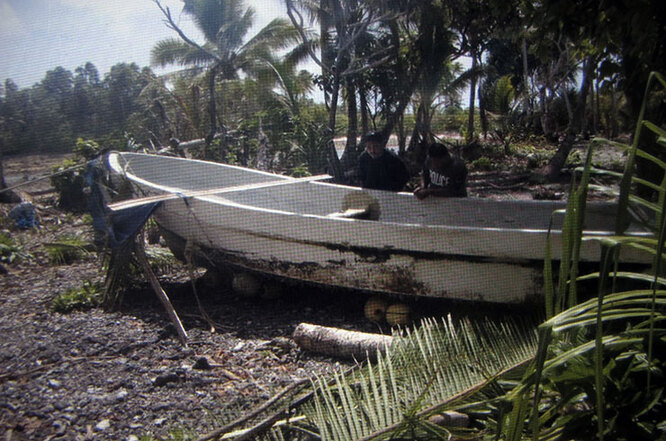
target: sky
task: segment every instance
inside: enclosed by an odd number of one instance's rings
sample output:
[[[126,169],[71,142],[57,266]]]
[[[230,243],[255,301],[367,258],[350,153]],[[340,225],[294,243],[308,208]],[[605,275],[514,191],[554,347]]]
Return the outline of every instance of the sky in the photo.
[[[163,15],[153,0],[0,0],[0,80],[3,84],[8,77],[21,88],[29,87],[43,79],[46,72],[60,66],[72,72],[89,61],[96,66],[102,78],[109,71],[111,66],[121,62],[134,62],[141,67],[150,66],[150,51],[157,41],[170,37],[177,37],[176,33],[165,25]],[[287,18],[285,5],[279,0],[246,0],[246,5],[255,8],[255,26],[257,30],[278,16]],[[183,4],[181,0],[161,0],[162,6],[169,7],[176,22],[187,34],[197,41],[203,41],[190,18],[181,12]],[[160,69],[154,67],[155,73],[161,73]]]

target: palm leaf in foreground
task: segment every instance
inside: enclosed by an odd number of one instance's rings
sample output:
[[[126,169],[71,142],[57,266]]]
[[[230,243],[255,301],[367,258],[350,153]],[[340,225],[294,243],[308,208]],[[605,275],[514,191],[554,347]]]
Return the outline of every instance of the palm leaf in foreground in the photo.
[[[487,320],[476,322],[464,320],[456,324],[450,319],[439,322],[431,319],[423,321],[420,327],[399,338],[385,356],[379,355],[377,361],[349,374],[336,373],[333,387],[323,379],[314,380],[314,398],[303,410],[308,419],[318,430],[322,440],[360,440],[383,439],[402,435],[410,437],[426,434],[433,436],[444,436],[449,432],[426,421],[429,416],[464,405],[467,395],[477,392],[494,381],[498,375],[523,365],[533,358],[536,348],[537,340],[535,324],[510,320],[495,321]]]

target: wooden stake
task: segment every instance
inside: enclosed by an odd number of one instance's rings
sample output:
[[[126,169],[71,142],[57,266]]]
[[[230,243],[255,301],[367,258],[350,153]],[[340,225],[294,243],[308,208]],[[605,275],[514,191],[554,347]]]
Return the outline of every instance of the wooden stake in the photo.
[[[157,296],[162,303],[178,333],[179,339],[184,346],[187,346],[187,342],[188,336],[181,322],[166,293],[161,286],[151,267],[145,252],[144,237],[141,233],[137,238],[136,255]]]

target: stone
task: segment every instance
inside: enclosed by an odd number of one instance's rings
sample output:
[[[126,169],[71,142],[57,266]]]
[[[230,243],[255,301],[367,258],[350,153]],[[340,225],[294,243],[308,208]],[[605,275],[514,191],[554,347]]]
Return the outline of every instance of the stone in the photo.
[[[95,427],[95,431],[101,432],[109,429],[111,425],[111,423],[109,419],[104,419],[97,423]]]
[[[176,373],[174,372],[170,372],[172,373],[168,373],[157,376],[153,381],[153,385],[157,387],[160,387],[165,385],[169,383],[177,382],[181,380],[180,376]]]
[[[201,357],[196,360],[196,361],[192,367],[193,369],[204,370],[209,370],[212,368],[207,358],[205,357]]]
[[[120,389],[115,396],[115,401],[118,402],[124,401],[127,397],[129,393],[128,392],[128,391],[124,389]]]

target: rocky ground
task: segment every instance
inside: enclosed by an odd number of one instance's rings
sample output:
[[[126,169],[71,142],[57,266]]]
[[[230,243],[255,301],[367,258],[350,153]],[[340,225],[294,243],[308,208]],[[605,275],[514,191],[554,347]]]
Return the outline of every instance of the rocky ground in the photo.
[[[324,373],[352,363],[300,351],[290,338],[296,326],[302,322],[372,332],[390,332],[389,328],[372,324],[363,317],[364,293],[316,289],[297,285],[281,286],[282,295],[277,299],[246,298],[231,291],[229,278],[197,277],[197,285],[204,309],[214,323],[215,333],[203,318],[193,296],[190,275],[181,264],[175,263],[160,277],[189,335],[187,348],[181,345],[168,318],[147,282],[140,281],[126,294],[121,310],[108,313],[99,308],[62,313],[53,311],[54,299],[69,289],[104,280],[101,257],[93,252],[68,265],[52,263],[46,252],[45,244],[56,242],[66,233],[90,238],[91,228],[83,216],[66,213],[55,207],[55,196],[47,179],[22,188],[32,195],[42,224],[39,229],[17,230],[6,216],[13,205],[0,205],[0,226],[16,243],[15,259],[2,265],[6,272],[0,275],[0,427],[4,440],[134,440],[143,438],[168,439],[181,432],[196,438],[249,411],[279,391],[301,379]],[[470,175],[470,193],[486,197],[561,198],[566,190],[564,185],[546,186],[530,183],[520,174],[489,172]],[[30,156],[5,158],[5,173],[9,186],[48,173],[59,157]],[[415,304],[415,317],[466,313],[466,306],[421,300]]]

